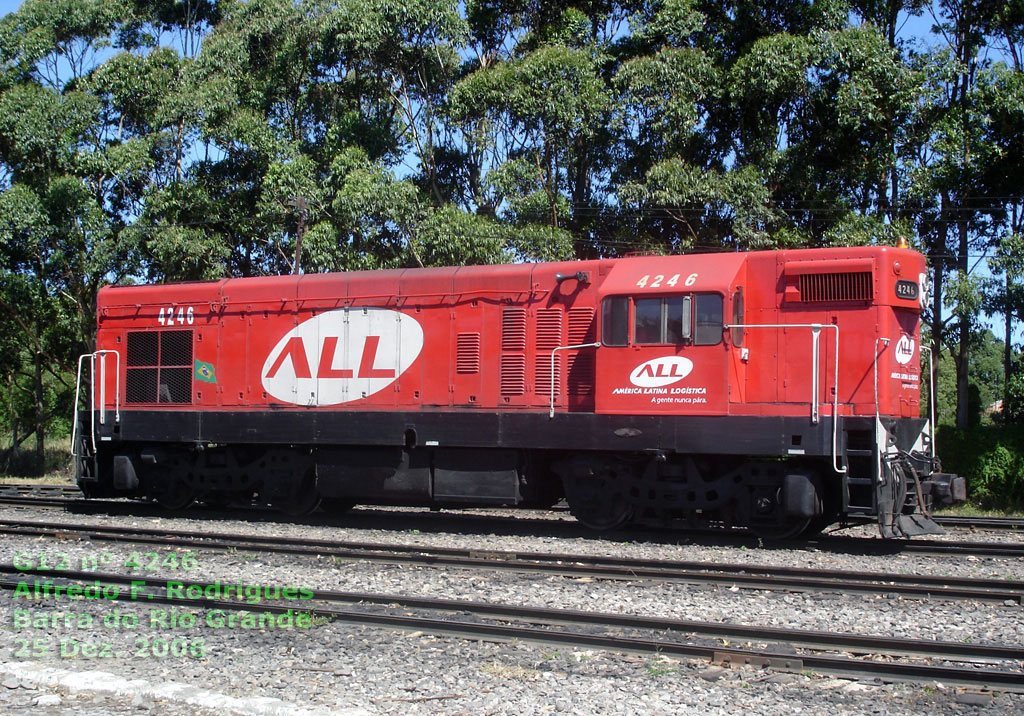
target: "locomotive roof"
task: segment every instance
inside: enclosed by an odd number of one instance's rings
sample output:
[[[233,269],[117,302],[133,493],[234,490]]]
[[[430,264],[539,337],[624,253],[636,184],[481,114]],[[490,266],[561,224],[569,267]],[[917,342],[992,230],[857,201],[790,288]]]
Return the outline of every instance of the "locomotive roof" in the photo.
[[[792,262],[811,263],[823,266],[858,259],[877,259],[887,253],[920,257],[916,252],[884,246],[842,248],[643,256],[582,261],[382,270],[222,279],[212,281],[105,287],[100,290],[100,306],[130,306],[159,305],[166,302],[264,303],[330,297],[376,298],[445,296],[462,294],[513,293],[523,294],[551,290],[557,273],[570,274],[585,271],[602,295],[633,293],[644,276],[663,276],[665,282],[678,275],[670,285],[681,290],[728,290],[748,260],[774,260],[781,267]]]

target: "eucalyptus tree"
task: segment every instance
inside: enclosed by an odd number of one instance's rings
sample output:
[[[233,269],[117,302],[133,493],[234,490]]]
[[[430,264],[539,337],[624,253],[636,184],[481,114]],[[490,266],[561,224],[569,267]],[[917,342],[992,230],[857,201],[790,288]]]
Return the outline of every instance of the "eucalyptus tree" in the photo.
[[[905,207],[912,215],[932,266],[931,334],[936,355],[944,348],[953,354],[957,377],[957,426],[967,426],[972,334],[978,331],[982,305],[982,280],[975,271],[978,259],[998,235],[1006,220],[1008,206],[999,198],[1020,191],[1008,187],[1007,165],[1019,160],[1016,150],[1006,151],[1018,141],[1004,131],[1010,125],[997,119],[1005,92],[1013,84],[1002,63],[994,63],[987,51],[992,37],[988,34],[997,15],[998,4],[967,0],[937,3],[933,10],[936,35],[942,42],[911,57],[914,70],[922,78],[914,115],[909,123],[906,175]]]
[[[465,179],[466,192],[460,200],[478,214],[495,216],[520,230],[523,240],[515,248],[521,255],[544,258],[607,254],[610,247],[599,238],[613,205],[608,178],[615,160],[612,115],[615,102],[611,76],[629,48],[629,18],[644,2],[574,2],[555,4],[517,0],[477,0],[465,3],[472,35],[461,77],[452,89],[445,112],[458,136],[453,151]]]
[[[4,184],[0,204],[0,329],[20,344],[16,359],[4,365],[9,386],[30,396],[12,418],[35,426],[37,457],[41,465],[47,411],[43,371],[55,380],[66,382],[76,349],[88,333],[86,313],[109,235],[97,181],[86,182],[81,159],[93,147],[100,102],[77,86],[85,77],[126,10],[122,3],[63,0],[51,3],[28,0],[17,12],[0,19],[0,160]],[[78,314],[69,327],[76,341],[64,341],[67,331],[56,318],[63,313]]]
[[[989,264],[993,274],[986,293],[986,308],[1003,316],[1003,340],[1004,344],[1003,367],[1004,410],[1019,419],[1020,408],[1015,404],[1011,412],[1010,405],[1022,397],[1013,392],[1015,388],[1024,385],[1024,375],[1021,371],[1020,361],[1014,353],[1014,341],[1017,329],[1024,320],[1024,236],[1020,233],[1023,217],[1015,206],[1011,219],[1011,225],[1014,231],[1001,237],[996,251]]]
[[[8,364],[17,375],[33,374],[36,435],[41,440],[48,414],[70,410],[66,403],[60,411],[53,401],[70,403],[76,356],[90,345],[95,323],[95,293],[102,283],[136,276],[146,261],[148,237],[126,229],[145,211],[146,199],[155,186],[183,179],[196,133],[187,102],[179,98],[188,60],[177,50],[160,47],[159,36],[174,26],[199,34],[215,19],[214,3],[188,2],[197,12],[176,21],[173,1],[133,2],[126,0],[28,0],[0,20],[0,162],[3,185],[0,199],[0,269],[4,332],[16,336],[25,347],[20,360]]]
[[[765,242],[767,224],[772,218],[769,193],[758,168],[734,162],[729,166],[731,141],[721,122],[728,101],[727,70],[721,63],[721,55],[707,52],[700,42],[707,30],[706,16],[689,1],[672,0],[654,8],[650,15],[641,18],[634,31],[633,46],[639,50],[619,66],[615,79],[620,144],[614,175],[621,201],[636,216],[631,226],[649,247],[665,251],[712,247],[731,241],[740,246],[753,246]]]

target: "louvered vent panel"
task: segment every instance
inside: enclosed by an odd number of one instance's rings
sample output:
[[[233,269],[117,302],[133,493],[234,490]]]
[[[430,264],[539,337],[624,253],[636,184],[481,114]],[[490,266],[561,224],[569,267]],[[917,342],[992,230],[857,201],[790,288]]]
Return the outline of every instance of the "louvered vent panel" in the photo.
[[[480,333],[458,333],[457,340],[456,373],[461,374],[476,374],[480,372],[481,340]]]
[[[567,358],[568,368],[568,391],[570,395],[580,396],[593,395],[595,388],[595,358],[594,349],[584,349],[572,352]],[[596,342],[596,331],[595,310],[591,308],[574,308],[569,311],[568,316],[569,331],[568,342],[571,346]]]
[[[568,313],[569,334],[568,343],[571,345],[576,345],[595,342],[596,338],[596,325],[594,320],[595,312],[594,308],[572,308]]]
[[[551,355],[553,349],[563,345],[562,334],[563,313],[560,308],[537,310],[536,327],[536,363],[534,367],[534,392],[539,395],[549,396],[552,388]],[[562,355],[556,355],[555,360],[554,376],[555,386],[559,386],[561,382],[561,370],[563,359]]]
[[[868,272],[843,272],[845,273],[805,274],[800,276],[800,292],[801,300],[805,302],[866,301],[872,300],[872,274]]]
[[[580,396],[593,394],[595,389],[595,360],[593,350],[587,350],[568,356],[568,394]]]
[[[526,363],[524,355],[502,355],[501,360],[501,384],[500,388],[502,396],[519,396],[525,394],[526,390],[525,380],[526,376]]]
[[[526,310],[521,308],[506,308],[503,313],[502,322],[502,351],[525,351],[526,345]]]
[[[562,345],[562,311],[558,309],[539,309],[537,313],[536,328],[536,346],[539,351],[549,351]]]

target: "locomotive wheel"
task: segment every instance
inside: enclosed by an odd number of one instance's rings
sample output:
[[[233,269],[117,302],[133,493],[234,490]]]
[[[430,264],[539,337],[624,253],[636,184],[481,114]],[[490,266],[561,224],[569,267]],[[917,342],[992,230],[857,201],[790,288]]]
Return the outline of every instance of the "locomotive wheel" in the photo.
[[[323,511],[332,515],[342,515],[354,508],[357,503],[352,500],[344,498],[322,498],[320,502],[320,506]]]
[[[813,518],[807,518],[789,517],[784,519],[780,522],[772,525],[756,525],[749,528],[759,537],[768,540],[784,540],[793,539],[807,532],[810,527]]]
[[[234,506],[246,506],[250,504],[252,500],[251,493],[244,491],[218,491],[206,494],[201,501],[208,507],[215,509],[225,509]]]
[[[302,478],[292,482],[288,493],[283,499],[274,501],[272,504],[287,515],[293,517],[298,517],[310,514],[321,505],[321,498],[316,489],[315,473],[310,469]]]
[[[194,489],[187,485],[182,480],[171,480],[162,484],[154,491],[154,498],[161,507],[173,511],[182,510],[190,506],[195,500],[197,495]]]
[[[567,499],[571,513],[575,519],[588,528],[598,531],[603,531],[616,529],[626,524],[632,519],[634,512],[633,507],[625,498],[622,492],[622,481],[629,479],[624,470],[618,471],[607,467],[594,475],[566,477],[565,484]]]

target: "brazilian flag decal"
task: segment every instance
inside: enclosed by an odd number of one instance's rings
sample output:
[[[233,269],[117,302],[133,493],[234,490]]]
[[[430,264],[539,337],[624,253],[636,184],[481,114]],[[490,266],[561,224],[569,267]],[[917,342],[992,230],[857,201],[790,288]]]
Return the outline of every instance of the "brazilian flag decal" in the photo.
[[[217,383],[213,364],[197,360],[195,360],[194,376],[196,380],[211,383]]]

